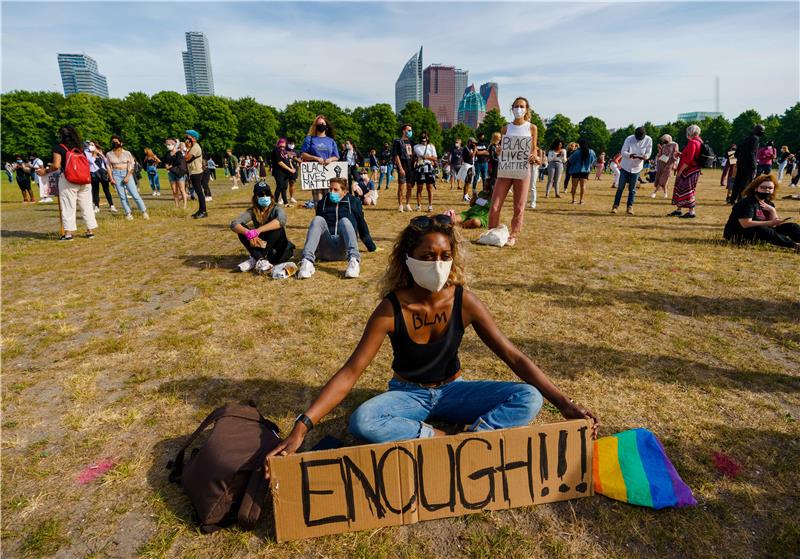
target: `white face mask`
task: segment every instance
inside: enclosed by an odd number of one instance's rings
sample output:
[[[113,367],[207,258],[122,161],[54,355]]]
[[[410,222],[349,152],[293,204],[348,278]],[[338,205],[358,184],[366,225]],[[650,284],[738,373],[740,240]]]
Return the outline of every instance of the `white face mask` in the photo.
[[[419,286],[432,292],[437,292],[442,290],[448,280],[452,265],[452,260],[446,261],[426,261],[416,260],[407,255],[406,264],[414,280]]]
[[[525,115],[527,111],[525,108],[518,107],[514,107],[513,109],[512,107],[512,112],[515,118],[515,119],[524,118]]]
[[[89,144],[88,147],[88,151],[93,152],[94,152],[96,148],[94,144]]]
[[[174,150],[175,149],[175,145],[173,144],[166,144],[166,148],[170,151]]]
[[[295,148],[295,144],[288,144],[288,148],[289,150],[293,150]]]

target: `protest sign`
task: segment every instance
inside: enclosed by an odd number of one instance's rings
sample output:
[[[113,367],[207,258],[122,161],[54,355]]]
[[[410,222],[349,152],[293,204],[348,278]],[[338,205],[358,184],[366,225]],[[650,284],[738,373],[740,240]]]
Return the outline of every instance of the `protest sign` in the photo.
[[[317,162],[301,162],[301,190],[325,189],[329,188],[329,180],[336,177],[347,179],[348,175],[348,165],[344,162],[334,162],[327,165],[323,165]]]
[[[528,136],[503,136],[501,143],[501,152],[498,165],[498,178],[502,178],[523,179],[527,175],[529,166],[528,159],[531,153],[532,142],[532,138]]]
[[[47,196],[54,197],[58,196],[59,190],[59,180],[61,173],[60,171],[53,171],[55,172],[48,173],[42,176],[42,182],[45,186],[45,191]]]
[[[269,464],[277,540],[281,542],[330,534],[406,524],[488,510],[498,510],[551,502],[593,495],[592,466],[594,444],[591,438],[591,422],[586,419],[501,430],[464,433],[452,436],[359,446],[270,458]]]

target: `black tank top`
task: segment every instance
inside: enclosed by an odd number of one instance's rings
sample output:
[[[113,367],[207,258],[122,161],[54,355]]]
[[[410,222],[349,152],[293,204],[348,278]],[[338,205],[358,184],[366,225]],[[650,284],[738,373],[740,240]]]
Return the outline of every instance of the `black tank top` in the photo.
[[[399,300],[393,291],[387,297],[392,304],[394,311],[394,333],[389,335],[394,354],[392,366],[394,372],[407,381],[429,384],[441,382],[455,375],[460,369],[458,352],[464,331],[462,316],[462,304],[463,286],[457,285],[455,293],[452,314],[446,329],[440,338],[425,344],[416,343],[409,337]]]

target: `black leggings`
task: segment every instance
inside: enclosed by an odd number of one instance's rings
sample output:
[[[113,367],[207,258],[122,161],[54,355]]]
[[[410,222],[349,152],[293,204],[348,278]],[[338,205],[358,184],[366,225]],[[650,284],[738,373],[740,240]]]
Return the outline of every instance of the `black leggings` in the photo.
[[[265,258],[273,265],[285,262],[291,259],[295,246],[288,240],[285,230],[282,226],[280,229],[260,233],[259,238],[266,242],[266,248],[253,247],[245,235],[237,234],[240,241],[253,259],[258,260]]]
[[[276,201],[282,199],[284,204],[288,204],[287,193],[288,186],[289,182],[289,176],[285,173],[279,172],[274,174],[276,184],[275,197]]]
[[[758,241],[783,247],[792,248],[795,243],[800,243],[800,224],[794,223],[784,223],[774,227],[762,226],[758,226],[745,229],[736,235],[731,236],[729,240],[736,243],[758,242]]]
[[[735,204],[741,198],[741,193],[744,189],[753,179],[755,170],[750,167],[738,166],[736,170],[736,174],[733,187],[731,193],[731,202]]]
[[[191,186],[198,200],[199,206],[198,212],[206,212],[206,204],[204,191],[202,186],[203,178],[203,173],[198,173],[189,176]]]
[[[92,198],[94,206],[99,206],[100,199],[99,196],[99,188],[102,183],[105,196],[109,206],[114,206],[110,188],[109,180],[101,180],[97,174],[93,173],[91,176],[91,182]]]
[[[216,168],[210,168],[209,170],[211,177],[214,181],[215,180],[217,179],[216,174]]]
[[[211,171],[207,170],[203,172],[201,184],[204,193],[206,197],[212,197],[209,185],[210,176],[210,172]]]

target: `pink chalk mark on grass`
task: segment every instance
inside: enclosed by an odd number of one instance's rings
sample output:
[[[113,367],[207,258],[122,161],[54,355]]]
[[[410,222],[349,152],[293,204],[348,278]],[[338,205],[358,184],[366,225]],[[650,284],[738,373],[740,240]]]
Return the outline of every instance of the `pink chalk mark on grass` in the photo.
[[[106,458],[88,466],[78,475],[76,482],[80,485],[85,485],[95,480],[103,475],[114,466],[114,461],[110,458]]]
[[[714,452],[712,455],[713,462],[718,472],[723,475],[730,478],[735,478],[741,473],[742,467],[733,458],[722,452]]]

